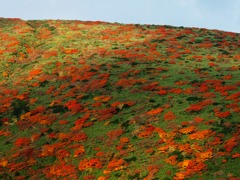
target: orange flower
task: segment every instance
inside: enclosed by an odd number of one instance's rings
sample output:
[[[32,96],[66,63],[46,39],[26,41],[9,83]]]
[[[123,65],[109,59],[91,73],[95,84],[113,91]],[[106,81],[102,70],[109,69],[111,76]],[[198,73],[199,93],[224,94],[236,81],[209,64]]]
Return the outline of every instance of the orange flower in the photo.
[[[50,174],[53,175],[58,176],[56,177],[65,176],[71,175],[76,173],[76,169],[74,165],[68,165],[64,162],[60,163],[62,164],[54,164],[50,169]]]
[[[39,75],[42,71],[42,69],[35,69],[29,72],[30,77],[31,76],[35,76]]]
[[[223,159],[222,162],[225,163],[228,161],[225,159]]]
[[[170,111],[171,112],[169,112],[165,114],[164,115],[164,120],[172,120],[176,119],[176,117],[174,113]]]
[[[195,133],[189,135],[189,139],[193,140],[206,139],[204,138],[208,137],[212,135],[212,131],[210,130],[203,130],[199,131]]]
[[[232,114],[228,111],[223,112],[217,111],[215,112],[215,116],[221,118],[225,118],[231,115]]]
[[[77,132],[79,133],[75,134],[69,136],[71,141],[78,142],[79,142],[83,141],[87,139],[87,135],[83,132]]]
[[[76,157],[83,154],[85,151],[85,150],[84,146],[81,145],[74,153],[74,157]]]
[[[29,145],[31,141],[30,138],[28,138],[22,137],[24,138],[19,138],[15,141],[14,145],[15,143],[15,146],[20,147]]]
[[[189,112],[194,112],[201,111],[203,108],[201,105],[193,104],[191,105],[190,106],[190,107],[185,110]]]
[[[107,102],[110,100],[111,100],[112,97],[110,96],[106,96],[102,95],[104,96],[99,96],[92,98],[96,101]]]
[[[169,147],[167,144],[166,146],[162,146],[157,149],[161,152],[168,152],[166,151],[170,148]]]
[[[126,165],[128,164],[122,159],[113,159],[113,160],[109,162],[108,166],[108,170],[112,170],[110,171],[115,170],[116,171],[124,168],[125,164]]]
[[[104,155],[104,152],[100,151],[95,154],[97,155],[95,156],[100,157]]]
[[[152,131],[148,131],[146,130],[142,132],[140,132],[137,136],[140,138],[144,138],[148,137],[152,135]]]
[[[234,153],[236,154],[232,154],[232,158],[240,158],[240,153]]]
[[[165,162],[169,164],[174,165],[178,162],[177,161],[178,156],[177,155],[173,155],[171,156],[163,161],[165,161]]]
[[[39,138],[40,140],[41,134],[42,133],[37,133],[39,134],[33,134],[31,137],[31,141],[34,142],[38,140]]]
[[[227,152],[231,152],[234,147],[237,146],[238,142],[237,144],[237,138],[235,137],[233,137],[231,138],[225,142],[224,147]]]
[[[107,180],[108,178],[104,176],[100,176],[99,178],[98,176],[98,180]]]
[[[183,134],[188,134],[193,133],[196,129],[196,127],[195,126],[191,126],[189,127],[183,128],[178,131]]]
[[[181,169],[186,169],[190,164],[192,161],[193,160],[187,160],[189,159],[183,161],[178,163],[178,167],[183,168]]]
[[[192,152],[192,148],[191,150],[190,144],[180,144],[179,146],[178,144],[178,149],[181,151],[188,153],[186,154],[191,154]]]
[[[176,176],[174,178],[174,180],[184,180],[185,178],[185,174],[181,172],[176,173]]]
[[[65,48],[67,49],[63,49],[63,52],[66,54],[77,54],[78,52],[78,50],[73,48]]]
[[[205,162],[207,160],[212,158],[213,157],[212,150],[209,150],[205,152],[201,152],[196,154],[197,158],[197,161]]]
[[[168,93],[167,90],[161,90],[156,94],[162,95],[166,95]]]
[[[59,133],[58,134],[58,138],[61,140],[68,139],[69,137],[69,135],[61,132]]]
[[[8,160],[4,159],[1,159],[0,162],[0,166],[5,167],[8,165]]]
[[[120,140],[120,142],[124,144],[124,143],[128,143],[129,142],[129,138],[127,137],[122,137]]]
[[[5,71],[4,70],[3,75],[4,77],[8,77],[8,73]]]
[[[232,75],[227,75],[222,78],[225,80],[231,80],[232,79]]]
[[[209,64],[208,62],[209,66],[214,67],[212,66],[216,66],[217,65],[213,62],[209,62]]]
[[[198,117],[196,117],[194,118],[195,122],[200,123],[205,120],[203,119],[205,118]]]
[[[151,110],[146,113],[149,115],[156,115],[162,112],[163,110],[163,109],[159,107],[159,108]]]
[[[171,92],[175,94],[180,94],[184,91],[181,89],[175,88],[177,89],[173,89],[169,92]]]
[[[109,170],[105,170],[104,169],[103,174],[107,175],[105,174],[110,174],[112,172]]]
[[[87,113],[86,115],[78,119],[74,122],[75,126],[83,126],[84,123],[89,119],[90,115],[90,113]]]
[[[24,94],[22,94],[15,97],[20,100],[24,100],[26,97],[26,95]]]
[[[70,154],[67,150],[63,149],[59,149],[58,151],[57,149],[56,156],[58,159],[63,159],[70,156]]]
[[[75,114],[82,110],[83,108],[84,107],[75,100],[70,100],[63,106],[65,106],[70,110],[71,110],[73,114]]]
[[[85,171],[90,169],[93,168],[101,169],[102,168],[102,164],[101,162],[98,158],[94,158],[89,160],[85,159],[84,159],[81,161],[80,162],[78,166],[78,169],[81,171]]]

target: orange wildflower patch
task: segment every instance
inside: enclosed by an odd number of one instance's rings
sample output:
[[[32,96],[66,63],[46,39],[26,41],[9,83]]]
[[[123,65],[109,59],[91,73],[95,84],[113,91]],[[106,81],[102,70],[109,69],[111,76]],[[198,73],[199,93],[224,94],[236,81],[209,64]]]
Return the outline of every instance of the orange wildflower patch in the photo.
[[[196,153],[195,155],[197,159],[195,160],[199,161],[204,162],[207,160],[212,158],[213,156],[212,150],[209,150],[205,152]]]
[[[166,120],[167,121],[176,119],[176,115],[172,112],[171,111],[169,112],[164,114],[164,120]]]
[[[238,142],[237,143],[237,138],[235,137],[233,137],[231,138],[224,143],[224,147],[227,152],[231,152],[234,147],[237,146]]]
[[[160,90],[160,91],[156,93],[160,95],[164,95],[168,94],[168,91],[167,90]]]
[[[67,49],[63,49],[63,52],[66,54],[77,54],[78,52],[78,50],[73,48],[65,48]]]
[[[120,142],[124,144],[124,143],[128,143],[130,141],[128,137],[122,137],[120,140]]]
[[[177,164],[177,160],[178,156],[176,155],[172,155],[174,156],[171,156],[163,161],[165,161],[165,162],[171,165],[173,165]]]
[[[127,162],[122,159],[115,159],[111,160],[108,164],[108,167],[107,165],[108,170],[113,171],[117,171],[123,169],[127,164]]]
[[[42,71],[42,69],[35,69],[29,72],[30,77],[31,76],[35,76],[39,75]]]
[[[190,127],[183,128],[178,131],[183,134],[188,134],[193,133],[196,129],[196,127],[194,126],[188,126]]]
[[[232,79],[232,75],[227,75],[222,77],[224,78],[222,79],[227,80],[231,80]]]
[[[190,106],[190,107],[185,110],[189,112],[194,112],[201,111],[203,108],[201,105],[193,104],[191,105]]]
[[[1,159],[0,162],[0,167],[6,167],[8,164],[8,160],[4,159]]]
[[[97,96],[92,99],[95,101],[108,102],[110,100],[111,100],[112,97],[110,96]]]
[[[69,134],[69,139],[72,141],[76,142],[80,142],[86,140],[87,139],[87,135],[83,132],[77,132],[79,131],[75,132],[70,135]]]
[[[78,149],[74,151],[74,157],[77,157],[81,155],[85,152],[85,150],[84,146],[80,145],[82,146],[78,147]]]
[[[232,158],[240,158],[240,153],[234,153],[236,154],[232,154]]]
[[[70,110],[71,110],[72,113],[75,114],[82,110],[83,108],[84,107],[75,100],[70,100],[63,106],[65,106]]]
[[[93,158],[89,160],[87,159],[83,159],[83,160],[79,162],[78,169],[81,171],[87,171],[93,168],[100,169],[102,168],[102,162],[97,158]]]
[[[187,154],[191,154],[192,152],[192,148],[191,150],[190,144],[180,144],[179,146],[178,144],[178,149],[182,152],[186,152]]]
[[[195,117],[194,120],[195,122],[200,123],[205,120],[204,119],[204,118],[199,117]]]
[[[24,137],[22,138],[18,138],[14,143],[15,146],[20,147],[29,145],[31,141],[30,138],[26,138]]]
[[[212,135],[212,131],[210,130],[203,130],[199,131],[189,135],[188,138],[191,140],[201,140],[206,138],[207,137],[211,136]]]
[[[86,115],[79,119],[78,119],[74,122],[75,126],[83,126],[84,123],[89,119],[90,115],[90,113],[87,113]]]
[[[146,114],[151,115],[156,115],[162,112],[163,110],[163,109],[159,107],[159,108],[148,111]]]
[[[221,118],[225,118],[231,115],[232,114],[228,111],[223,112],[217,111],[215,111],[215,116]]]
[[[158,148],[159,151],[165,153],[168,151],[169,147],[169,145],[165,145],[167,146],[162,146]]]
[[[123,134],[124,130],[122,129],[115,129],[117,130],[113,130],[107,133],[107,136],[112,139],[115,139]]]
[[[50,169],[50,170],[49,174],[52,175],[59,177],[64,176],[68,176],[76,173],[77,171],[75,166],[73,165],[68,165],[64,162],[59,163],[61,164],[54,164]]]
[[[137,136],[140,138],[146,138],[152,135],[152,131],[148,131],[144,130],[146,131],[140,132]]]
[[[60,149],[55,152],[57,153],[55,153],[57,158],[61,160],[63,160],[65,158],[69,157],[70,155],[69,151],[68,151],[65,149]]]

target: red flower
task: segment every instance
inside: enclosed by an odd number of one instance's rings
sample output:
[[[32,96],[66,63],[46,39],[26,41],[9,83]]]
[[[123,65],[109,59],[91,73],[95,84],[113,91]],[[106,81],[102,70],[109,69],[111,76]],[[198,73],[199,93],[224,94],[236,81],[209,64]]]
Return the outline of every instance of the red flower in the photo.
[[[82,110],[83,108],[84,107],[80,104],[78,104],[76,100],[69,100],[65,105],[68,109],[72,111],[73,114],[75,114]]]
[[[190,106],[190,107],[185,110],[189,112],[194,112],[201,111],[203,108],[201,105],[193,104],[191,105]]]
[[[231,115],[232,114],[228,111],[223,112],[217,111],[215,112],[215,116],[221,118],[225,118]]]
[[[236,137],[233,137],[231,138],[225,142],[224,147],[227,152],[231,152],[234,147],[237,146],[238,142],[237,144],[237,140]]]
[[[29,145],[31,141],[30,138],[28,138],[22,137],[24,138],[19,138],[14,142],[15,146],[20,147]]]
[[[162,95],[166,95],[168,93],[167,90],[161,90],[156,94]]]

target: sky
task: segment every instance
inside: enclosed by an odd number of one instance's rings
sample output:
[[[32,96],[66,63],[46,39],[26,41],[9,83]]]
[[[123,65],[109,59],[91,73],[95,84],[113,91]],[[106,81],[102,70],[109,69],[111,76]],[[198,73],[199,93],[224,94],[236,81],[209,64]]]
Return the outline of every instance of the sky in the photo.
[[[221,30],[240,33],[240,0],[0,0],[0,17],[9,18],[20,18],[24,20],[31,20],[35,19],[40,20],[47,19],[82,20],[114,22],[132,24],[130,23],[139,24],[147,24],[166,25],[190,27],[195,27]]]

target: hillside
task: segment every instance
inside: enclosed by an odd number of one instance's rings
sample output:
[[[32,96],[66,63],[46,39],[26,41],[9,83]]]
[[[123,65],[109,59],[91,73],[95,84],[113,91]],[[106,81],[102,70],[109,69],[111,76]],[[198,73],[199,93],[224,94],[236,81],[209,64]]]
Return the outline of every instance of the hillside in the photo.
[[[43,179],[81,179],[88,180],[143,179],[147,180],[218,179],[236,180],[240,178],[240,150],[239,146],[240,138],[240,34],[215,30],[166,26],[121,24],[113,23],[58,20],[29,20],[0,18],[0,179],[32,180]]]

